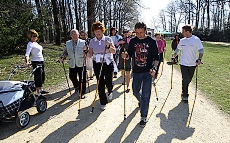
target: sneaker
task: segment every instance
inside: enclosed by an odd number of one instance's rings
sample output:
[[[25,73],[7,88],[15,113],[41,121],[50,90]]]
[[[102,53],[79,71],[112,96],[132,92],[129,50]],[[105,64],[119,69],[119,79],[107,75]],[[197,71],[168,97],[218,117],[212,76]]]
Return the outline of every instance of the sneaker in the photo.
[[[104,111],[106,107],[106,105],[101,105],[101,110]]]
[[[188,101],[188,93],[187,96],[183,94],[181,94],[182,102],[183,100],[186,104]]]
[[[112,100],[113,94],[111,93],[109,93],[108,98],[109,102],[113,101]]]
[[[41,93],[42,94],[48,94],[50,92],[42,90]]]
[[[147,123],[146,118],[147,117],[142,117],[140,123],[139,122],[140,126],[141,127],[145,127],[146,123]]]
[[[188,101],[188,97],[186,96],[182,96],[182,100],[187,103]]]
[[[129,93],[130,89],[128,89],[127,88],[126,93]]]
[[[81,95],[81,99],[85,99],[86,98],[85,95]],[[79,96],[80,98],[80,95]]]
[[[38,99],[42,99],[46,100],[46,97],[45,97],[41,95],[40,96],[39,94]]]

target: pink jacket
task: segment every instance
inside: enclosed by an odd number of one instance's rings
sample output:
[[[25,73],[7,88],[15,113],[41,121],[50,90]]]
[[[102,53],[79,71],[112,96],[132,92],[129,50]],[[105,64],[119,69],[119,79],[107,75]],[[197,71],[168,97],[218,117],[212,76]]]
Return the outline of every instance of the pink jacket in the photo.
[[[158,51],[159,54],[164,52],[162,51],[165,51],[166,49],[166,47],[163,40],[162,41],[161,39],[157,41]]]

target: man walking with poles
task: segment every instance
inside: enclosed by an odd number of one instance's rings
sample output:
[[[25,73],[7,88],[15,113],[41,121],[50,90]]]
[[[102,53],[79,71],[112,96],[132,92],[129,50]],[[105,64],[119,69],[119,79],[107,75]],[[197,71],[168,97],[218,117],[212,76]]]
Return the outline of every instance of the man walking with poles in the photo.
[[[200,39],[192,34],[192,27],[189,25],[187,25],[182,27],[182,33],[184,37],[185,38],[181,39],[172,57],[172,62],[174,62],[175,58],[178,54],[180,50],[182,50],[180,60],[180,65],[182,76],[182,94],[181,94],[183,102],[188,102],[188,96],[189,98],[188,89],[189,83],[190,83],[193,77],[195,69],[201,64],[201,60],[203,56],[204,52],[204,49]],[[199,52],[198,59],[197,56],[197,50]]]
[[[69,66],[69,77],[73,84],[75,89],[75,93],[77,93],[79,91],[80,94],[81,92],[80,98],[83,99],[85,98],[84,93],[85,95],[86,85],[86,69],[84,61],[85,63],[84,51],[88,50],[87,49],[87,47],[85,45],[85,41],[80,39],[79,38],[79,34],[78,30],[74,29],[73,28],[70,32],[70,35],[72,39],[66,42],[66,46],[60,58],[60,62],[63,62],[65,58],[66,59],[67,55],[69,58],[69,62],[68,60]],[[83,77],[82,75],[83,73]],[[79,77],[79,81],[78,79]]]
[[[132,87],[134,96],[136,97],[139,102],[140,107],[141,117],[140,126],[143,127],[146,125],[150,98],[152,83],[152,77],[154,77],[157,69],[156,68],[158,64],[159,57],[158,50],[156,43],[157,42],[150,37],[145,35],[146,31],[146,24],[142,23],[143,22],[139,22],[135,24],[135,28],[136,36],[130,40],[129,46],[127,52],[123,52],[122,54],[122,58],[127,58],[125,59],[133,58],[134,63],[133,70],[133,80]],[[153,59],[155,60],[153,66]]]

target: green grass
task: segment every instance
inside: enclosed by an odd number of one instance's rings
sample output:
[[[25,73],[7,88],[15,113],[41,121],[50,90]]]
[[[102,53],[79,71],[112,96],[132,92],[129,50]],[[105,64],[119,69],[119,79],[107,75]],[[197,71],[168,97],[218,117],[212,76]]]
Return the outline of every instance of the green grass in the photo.
[[[199,65],[198,78],[198,89],[202,91],[205,95],[205,96],[216,104],[220,110],[222,110],[230,116],[230,46],[222,45],[211,44],[207,43],[203,43],[205,53],[203,57],[202,61],[204,64],[200,66]],[[171,48],[171,41],[167,41],[167,46],[166,59],[169,61],[171,57],[172,53]],[[195,74],[192,82],[195,83]],[[179,65],[175,66],[179,71]]]
[[[45,81],[44,88],[51,87],[55,86],[55,85],[59,84],[63,81],[65,81],[65,76],[62,64],[56,62],[59,58],[63,50],[63,46],[59,46],[47,45],[48,46],[43,46],[44,50],[43,49],[43,54],[45,62],[45,71],[46,77]],[[17,53],[10,55],[5,56],[1,56],[0,63],[0,80],[7,80],[9,73],[18,65],[19,65],[23,66],[25,63],[24,56],[26,48],[25,50],[22,50]],[[12,76],[11,80],[18,80],[22,81],[23,80],[27,80],[30,72],[31,72],[32,68],[33,67],[26,69],[20,69]],[[68,66],[69,65],[65,64],[66,71],[68,74]],[[33,76],[32,79],[33,81]]]

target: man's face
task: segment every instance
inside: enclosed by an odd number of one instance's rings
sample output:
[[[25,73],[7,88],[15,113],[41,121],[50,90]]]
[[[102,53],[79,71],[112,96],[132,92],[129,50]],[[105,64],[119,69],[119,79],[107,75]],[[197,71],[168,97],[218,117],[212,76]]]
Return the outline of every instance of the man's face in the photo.
[[[72,39],[72,40],[77,41],[79,36],[79,33],[75,31],[72,31],[70,35]]]
[[[136,36],[140,39],[144,39],[145,37],[146,30],[143,28],[139,28],[135,29]]]
[[[184,30],[186,29],[182,29],[182,34],[184,37],[188,37],[190,33],[191,32]]]

